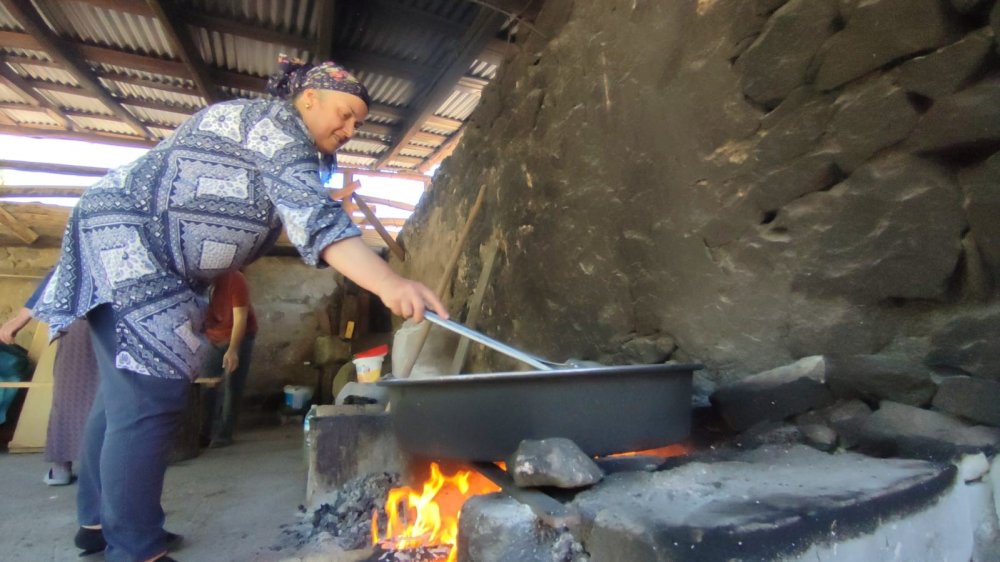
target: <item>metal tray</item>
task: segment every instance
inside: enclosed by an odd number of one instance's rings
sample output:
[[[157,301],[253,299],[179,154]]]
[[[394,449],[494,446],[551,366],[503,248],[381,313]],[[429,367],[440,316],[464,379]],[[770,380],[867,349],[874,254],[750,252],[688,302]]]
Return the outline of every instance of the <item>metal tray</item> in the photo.
[[[399,444],[405,451],[430,458],[475,461],[506,460],[522,440],[562,437],[571,439],[589,455],[596,456],[661,447],[683,440],[689,435],[692,373],[704,366],[695,364],[641,365],[449,376],[430,379],[380,381],[379,385],[388,388],[392,422]]]

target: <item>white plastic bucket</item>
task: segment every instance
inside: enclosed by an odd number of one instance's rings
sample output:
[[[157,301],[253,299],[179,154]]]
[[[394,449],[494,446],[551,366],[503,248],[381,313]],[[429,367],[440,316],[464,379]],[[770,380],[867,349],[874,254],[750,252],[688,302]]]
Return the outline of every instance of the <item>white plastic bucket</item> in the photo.
[[[363,383],[372,383],[377,381],[381,375],[381,368],[385,355],[378,355],[380,356],[357,358],[352,360],[356,368],[358,382]]]
[[[303,409],[313,396],[314,390],[312,386],[290,385],[286,385],[284,388],[286,406],[292,409],[298,410]]]

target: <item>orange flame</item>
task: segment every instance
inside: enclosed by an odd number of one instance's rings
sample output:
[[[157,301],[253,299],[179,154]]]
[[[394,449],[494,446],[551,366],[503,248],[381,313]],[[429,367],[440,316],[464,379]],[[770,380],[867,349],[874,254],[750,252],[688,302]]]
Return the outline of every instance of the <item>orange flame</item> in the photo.
[[[498,487],[481,475],[464,469],[451,476],[443,476],[438,463],[431,463],[429,479],[423,483],[421,493],[410,487],[394,488],[390,490],[385,507],[388,518],[387,526],[384,535],[379,532],[377,512],[372,514],[372,544],[380,544],[384,547],[399,550],[441,545],[451,546],[446,562],[454,562],[457,557],[457,551],[454,547],[457,542],[459,512],[466,499],[471,496],[499,491]]]
[[[685,444],[673,444],[671,445],[659,448],[608,455],[606,458],[626,457],[639,455],[648,456],[654,456],[666,458],[670,457],[686,455],[693,449]]]

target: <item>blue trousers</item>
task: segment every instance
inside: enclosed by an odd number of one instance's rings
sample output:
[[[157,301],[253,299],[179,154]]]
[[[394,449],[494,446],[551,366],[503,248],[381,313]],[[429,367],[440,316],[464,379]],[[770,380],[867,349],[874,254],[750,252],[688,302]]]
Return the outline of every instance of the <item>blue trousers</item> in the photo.
[[[239,366],[229,375],[221,383],[222,400],[219,399],[219,392],[214,386],[206,385],[202,388],[202,398],[204,407],[201,432],[202,437],[209,440],[216,439],[231,441],[238,418],[239,410],[249,370],[255,340],[254,336],[247,336],[242,340],[238,354]],[[204,377],[209,378],[223,377],[222,359],[229,347],[228,343],[214,345],[204,368]]]
[[[116,345],[113,314],[110,305],[101,305],[88,314],[100,378],[98,389],[85,430],[79,475],[78,518],[81,525],[102,525],[107,547],[104,559],[109,562],[136,562],[145,560],[165,551],[164,514],[161,501],[168,451],[187,404],[190,381],[156,378],[115,368]]]

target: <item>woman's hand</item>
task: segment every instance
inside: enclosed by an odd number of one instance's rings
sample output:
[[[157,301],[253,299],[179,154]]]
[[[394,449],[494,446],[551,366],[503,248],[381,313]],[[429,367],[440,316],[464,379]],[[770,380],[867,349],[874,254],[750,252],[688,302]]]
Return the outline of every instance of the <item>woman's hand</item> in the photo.
[[[16,315],[4,323],[0,328],[0,342],[7,344],[13,344],[18,333],[32,319],[30,309],[22,308]]]
[[[407,279],[393,273],[380,284],[376,293],[387,307],[395,314],[405,318],[413,318],[416,323],[423,320],[424,311],[429,308],[443,318],[448,318],[448,314],[444,306],[433,292],[421,283]]]

